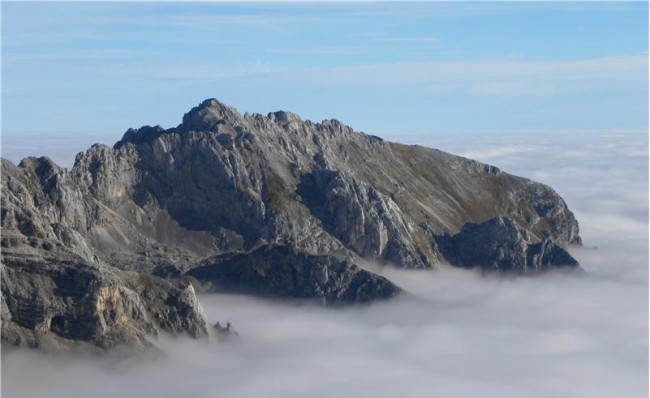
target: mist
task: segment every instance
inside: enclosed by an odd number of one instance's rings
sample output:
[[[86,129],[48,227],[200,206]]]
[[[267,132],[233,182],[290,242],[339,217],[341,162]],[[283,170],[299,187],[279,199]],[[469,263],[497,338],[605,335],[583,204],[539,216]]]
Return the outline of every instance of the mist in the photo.
[[[114,132],[61,132],[40,133],[38,132],[3,133],[0,151],[2,157],[7,159],[17,165],[23,159],[30,156],[37,157],[46,156],[53,160],[59,167],[71,168],[74,164],[76,154],[85,151],[93,145],[97,143],[102,143],[111,146],[121,137]]]
[[[203,295],[199,298],[211,322],[230,321],[242,337],[231,344],[197,342],[184,339],[161,339],[162,356],[89,358],[74,356],[48,355],[28,351],[2,352],[2,397],[113,397],[117,396],[196,397],[351,397],[355,396],[394,397],[641,397],[648,396],[648,140],[646,132],[514,135],[496,134],[414,137],[408,140],[493,164],[509,172],[551,185],[567,202],[579,221],[584,247],[570,250],[587,273],[583,275],[550,273],[536,277],[497,277],[446,267],[431,271],[407,271],[364,264],[410,292],[410,296],[362,307],[328,309],[303,303],[274,301],[234,295]]]

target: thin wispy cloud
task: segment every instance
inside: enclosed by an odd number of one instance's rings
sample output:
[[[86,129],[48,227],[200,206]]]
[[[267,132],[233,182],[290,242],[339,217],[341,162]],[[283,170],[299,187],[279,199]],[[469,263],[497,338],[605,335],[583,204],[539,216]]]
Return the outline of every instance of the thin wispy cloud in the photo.
[[[418,43],[431,44],[436,43],[440,41],[440,39],[435,37],[420,37],[414,36],[416,37],[380,37],[374,38],[370,41],[381,43]]]
[[[648,68],[648,58],[646,54],[632,56],[570,61],[536,61],[519,59],[450,61],[377,64],[346,67],[319,67],[306,69],[267,62],[257,62],[245,64],[230,64],[219,61],[209,62],[185,62],[181,60],[164,65],[144,62],[134,66],[120,65],[113,68],[106,64],[104,74],[147,76],[153,78],[199,79],[206,78],[237,77],[262,73],[271,74],[290,85],[299,86],[303,84],[327,84],[361,86],[368,85],[378,86],[399,84],[404,85],[418,84],[429,88],[430,92],[448,92],[461,91],[477,95],[548,96],[568,93],[625,92],[642,92],[647,79],[642,72]],[[293,48],[270,50],[282,54],[309,55],[345,54],[352,55],[364,52],[363,48]]]
[[[127,50],[118,50],[108,49],[110,50],[96,51],[72,52],[65,53],[55,52],[28,53],[18,52],[12,52],[8,51],[3,53],[3,62],[8,63],[12,66],[35,62],[57,62],[62,61],[66,62],[79,61],[103,61],[120,59],[133,57],[138,55],[137,51]]]
[[[553,95],[561,93],[616,91],[628,91],[637,92],[645,90],[644,83],[648,82],[644,72],[648,69],[648,54],[584,60],[556,61],[539,61],[518,59],[417,62],[367,65],[337,68],[305,70],[296,75],[304,81],[325,81],[329,83],[357,85],[408,84],[427,85],[433,91],[449,92],[458,90],[481,95]]]
[[[131,2],[30,3],[10,2],[3,5],[2,23],[3,79],[3,136],[26,130],[47,132],[52,128],[79,131],[114,131],[119,135],[125,128],[154,123],[173,125],[192,106],[209,97],[216,97],[244,111],[268,112],[279,108],[293,111],[313,120],[335,117],[358,129],[381,135],[392,131],[515,130],[538,128],[542,130],[601,128],[641,128],[647,126],[647,4],[641,3],[472,3],[276,3],[272,4]],[[49,104],[47,108],[31,106],[34,97]],[[137,106],[128,105],[128,98],[141,98]],[[106,115],[101,122],[96,115]]]
[[[265,30],[282,31],[286,31],[288,27],[298,24],[309,24],[327,22],[326,18],[313,15],[265,15],[243,14],[211,15],[172,15],[167,16],[169,24],[177,26],[196,28],[212,28],[222,26],[232,27],[232,26]]]
[[[233,65],[223,64],[218,62],[210,63],[191,63],[164,65],[157,65],[144,63],[137,66],[128,66],[113,68],[107,68],[104,72],[107,76],[116,74],[124,76],[149,78],[150,79],[187,79],[191,80],[212,79],[219,79],[250,76],[278,72],[278,69],[267,63],[260,62],[242,63]]]
[[[370,49],[363,47],[323,47],[313,46],[315,47],[303,48],[296,48],[274,49],[267,50],[267,52],[278,54],[305,55],[333,55],[346,56],[355,55],[355,56],[369,53]]]

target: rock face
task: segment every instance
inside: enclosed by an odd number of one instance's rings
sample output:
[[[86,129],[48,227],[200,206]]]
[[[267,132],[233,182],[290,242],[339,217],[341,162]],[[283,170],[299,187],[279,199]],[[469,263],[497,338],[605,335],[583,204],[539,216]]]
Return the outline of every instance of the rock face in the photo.
[[[526,231],[518,228],[510,218],[496,217],[480,224],[468,223],[454,236],[445,235],[436,237],[436,242],[440,251],[450,264],[468,268],[479,267],[486,270],[526,272],[533,272],[547,270],[556,267],[575,267],[579,264],[559,245],[548,239],[538,243],[529,243]]]
[[[210,291],[241,292],[285,298],[293,298],[316,299],[326,304],[364,303],[380,298],[389,298],[399,293],[399,289],[385,278],[361,270],[348,258],[331,254],[313,255],[286,245],[266,245],[250,252],[221,255],[207,260],[200,266],[191,270],[186,274],[196,278],[204,284],[204,288]]]
[[[505,173],[494,167],[432,149],[398,144],[357,132],[333,119],[314,124],[288,112],[241,115],[238,111],[211,98],[189,112],[177,128],[146,127],[128,130],[112,148],[98,143],[76,157],[73,169],[63,170],[47,158],[24,158],[18,166],[2,160],[2,338],[4,343],[54,347],[78,344],[106,348],[121,343],[148,345],[159,332],[205,336],[207,323],[188,280],[208,291],[236,291],[262,295],[315,299],[327,304],[365,302],[394,296],[400,290],[387,280],[355,266],[358,257],[389,265],[407,268],[434,268],[440,261],[463,267],[534,272],[561,266],[578,267],[563,246],[580,243],[577,222],[563,200],[547,186]]]
[[[197,300],[192,285],[178,281],[170,281],[145,274],[120,270],[98,262],[90,262],[62,248],[51,247],[49,242],[35,239],[10,238],[2,236],[2,338],[4,343],[49,349],[87,348],[106,349],[125,344],[134,347],[148,347],[154,344],[160,330],[174,335],[187,334],[196,338],[207,337],[207,320]]]

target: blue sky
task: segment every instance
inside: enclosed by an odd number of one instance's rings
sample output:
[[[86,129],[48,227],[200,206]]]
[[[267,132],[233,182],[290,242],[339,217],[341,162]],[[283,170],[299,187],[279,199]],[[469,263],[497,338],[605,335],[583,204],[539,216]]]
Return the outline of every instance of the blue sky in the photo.
[[[5,156],[13,137],[29,134],[110,134],[116,141],[127,128],[150,124],[176,127],[184,113],[207,97],[215,97],[245,112],[293,111],[308,119],[336,118],[362,131],[398,139],[400,135],[422,135],[461,131],[485,133],[492,131],[520,132],[630,130],[648,130],[648,3],[559,2],[439,3],[127,3],[2,3],[2,131]]]

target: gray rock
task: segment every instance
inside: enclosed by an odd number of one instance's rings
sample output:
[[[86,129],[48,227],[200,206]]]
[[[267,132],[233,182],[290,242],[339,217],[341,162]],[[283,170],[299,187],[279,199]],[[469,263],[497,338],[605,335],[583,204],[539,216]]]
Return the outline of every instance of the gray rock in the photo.
[[[232,326],[230,322],[226,322],[226,326],[222,326],[220,322],[215,322],[217,323],[213,325],[213,329],[216,335],[217,341],[222,342],[229,342],[236,341],[240,339],[240,335]]]
[[[529,273],[560,267],[575,268],[579,265],[563,248],[548,238],[543,238],[541,242],[529,244],[526,231],[520,231],[511,219],[502,217],[497,217],[480,224],[468,223],[454,236],[445,235],[436,237],[437,248],[450,264],[468,268],[473,268],[477,267],[486,270]]]
[[[119,270],[108,266],[88,262],[76,255],[62,250],[50,251],[46,254],[29,246],[14,245],[2,250],[2,344],[21,345],[49,350],[78,348],[107,349],[124,345],[144,348],[154,345],[160,330],[173,335],[186,334],[198,338],[207,336],[207,320],[197,300],[191,285],[180,286],[150,275]]]
[[[329,304],[364,302],[391,297],[400,291],[392,283],[354,265],[359,257],[403,268],[433,268],[442,261],[461,266],[538,271],[575,262],[562,247],[580,243],[577,221],[557,193],[547,186],[502,172],[494,167],[429,148],[393,143],[358,132],[334,119],[315,123],[287,112],[241,115],[237,110],[210,98],[187,113],[177,128],[147,127],[128,130],[113,147],[97,144],[78,155],[70,172],[59,167],[47,158],[25,158],[18,166],[2,159],[2,201],[3,343],[43,346],[47,335],[52,347],[82,344],[102,349],[121,343],[145,346],[160,332],[204,336],[206,321],[186,278],[194,279],[203,289],[242,291],[269,296],[314,299]],[[96,309],[99,301],[109,303],[108,313]]]
[[[338,304],[361,303],[390,298],[399,293],[400,289],[384,278],[361,269],[344,256],[332,254],[311,254],[287,245],[267,245],[246,253],[225,254],[206,260],[203,265],[188,271],[187,275],[196,278],[205,291],[236,293],[244,293],[281,298],[315,299],[325,304]]]

